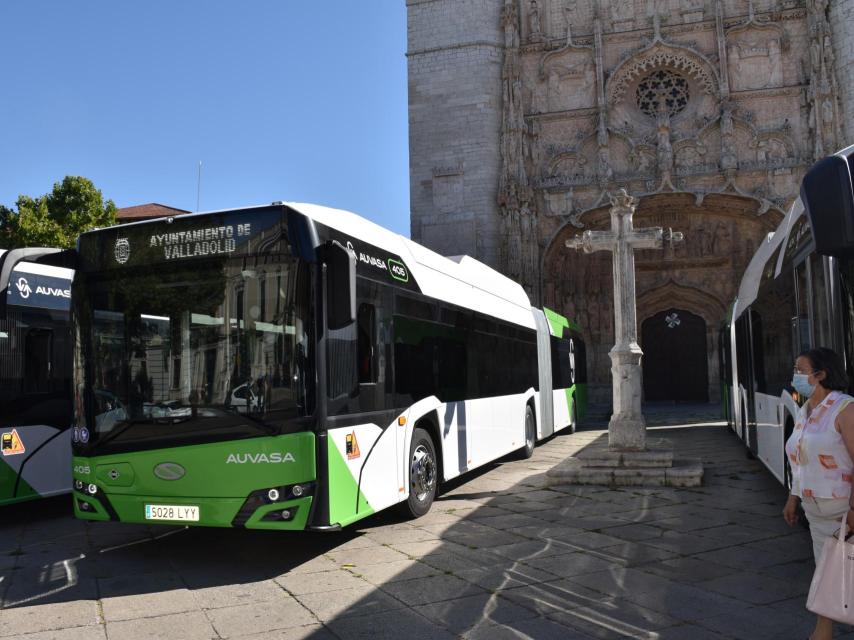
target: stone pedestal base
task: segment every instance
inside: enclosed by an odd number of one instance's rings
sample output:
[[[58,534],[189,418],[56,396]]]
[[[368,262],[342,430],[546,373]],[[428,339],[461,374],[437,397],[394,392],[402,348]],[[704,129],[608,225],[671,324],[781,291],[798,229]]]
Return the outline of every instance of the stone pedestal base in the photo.
[[[592,445],[573,457],[568,458],[547,472],[547,486],[564,485],[651,486],[674,487],[692,487],[701,486],[704,469],[700,460],[692,459],[674,459],[672,444],[666,439],[649,439],[644,450],[621,450],[601,445]]]

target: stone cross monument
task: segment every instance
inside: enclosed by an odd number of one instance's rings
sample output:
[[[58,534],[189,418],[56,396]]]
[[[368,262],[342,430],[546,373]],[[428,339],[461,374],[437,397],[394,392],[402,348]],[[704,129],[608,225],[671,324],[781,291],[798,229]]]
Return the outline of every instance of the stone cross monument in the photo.
[[[683,240],[683,234],[659,227],[633,229],[635,201],[623,188],[611,197],[611,231],[586,231],[565,243],[566,247],[576,249],[582,248],[585,253],[604,250],[613,252],[614,301],[616,345],[611,350],[613,389],[613,413],[609,423],[609,449],[644,451],[646,445],[645,421],[641,409],[641,373],[640,364],[642,353],[637,341],[634,249],[662,249],[665,242],[678,242]]]

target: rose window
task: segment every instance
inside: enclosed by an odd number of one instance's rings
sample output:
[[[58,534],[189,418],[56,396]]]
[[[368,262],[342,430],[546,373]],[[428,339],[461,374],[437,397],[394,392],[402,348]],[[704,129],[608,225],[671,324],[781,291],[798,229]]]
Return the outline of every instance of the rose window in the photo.
[[[641,111],[650,117],[655,118],[659,111],[659,104],[662,100],[667,112],[671,118],[685,109],[690,98],[688,83],[684,78],[669,70],[658,70],[645,77],[639,84],[636,91],[636,98],[637,104]]]

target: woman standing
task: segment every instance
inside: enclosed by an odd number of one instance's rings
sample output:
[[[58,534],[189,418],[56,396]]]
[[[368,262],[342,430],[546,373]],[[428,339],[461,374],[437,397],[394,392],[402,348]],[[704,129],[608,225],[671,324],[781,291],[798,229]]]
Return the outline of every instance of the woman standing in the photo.
[[[783,511],[784,520],[792,527],[797,521],[797,506],[801,504],[809,522],[815,560],[818,563],[825,540],[837,530],[843,514],[847,512],[848,527],[854,530],[854,505],[852,501],[852,477],[854,469],[854,398],[844,392],[848,389],[848,380],[842,360],[834,351],[826,348],[816,348],[804,352],[796,359],[792,387],[807,400],[799,411],[794,429],[785,447],[792,471],[792,485],[790,494]],[[810,640],[831,640],[833,631],[831,619],[819,616]]]

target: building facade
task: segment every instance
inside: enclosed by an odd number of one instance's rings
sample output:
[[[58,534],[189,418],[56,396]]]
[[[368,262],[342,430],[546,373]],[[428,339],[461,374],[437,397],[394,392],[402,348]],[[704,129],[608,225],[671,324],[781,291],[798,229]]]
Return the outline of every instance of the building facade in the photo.
[[[523,283],[534,301],[577,319],[586,332],[592,398],[608,400],[613,323],[611,259],[607,254],[580,255],[564,248],[565,240],[584,230],[608,227],[608,193],[623,186],[639,200],[635,226],[664,226],[685,232],[686,241],[663,252],[637,252],[638,331],[642,341],[657,345],[644,356],[644,389],[647,400],[715,401],[719,398],[718,329],[749,259],[797,195],[800,180],[812,162],[844,145],[846,120],[851,123],[854,62],[854,0],[829,5],[826,0],[408,0],[411,218],[413,239],[445,255],[467,253]]]

